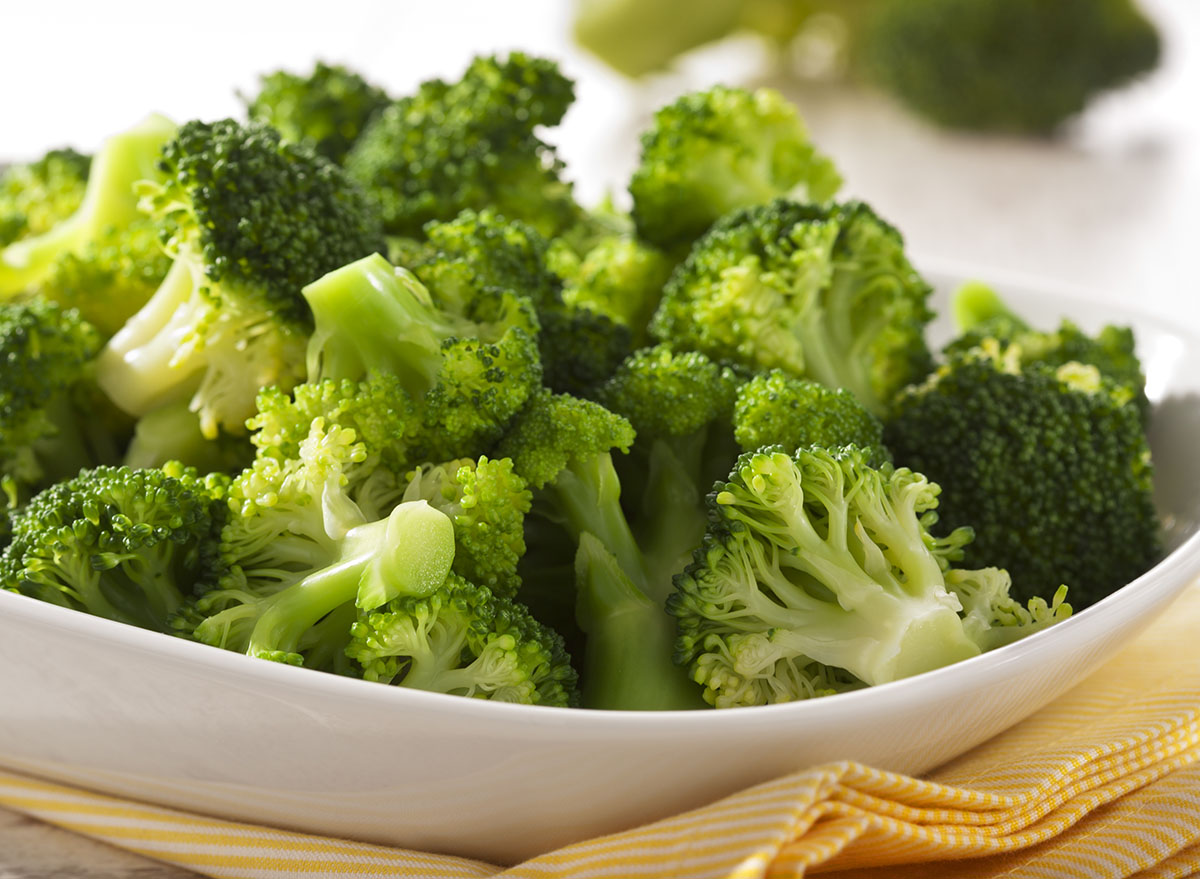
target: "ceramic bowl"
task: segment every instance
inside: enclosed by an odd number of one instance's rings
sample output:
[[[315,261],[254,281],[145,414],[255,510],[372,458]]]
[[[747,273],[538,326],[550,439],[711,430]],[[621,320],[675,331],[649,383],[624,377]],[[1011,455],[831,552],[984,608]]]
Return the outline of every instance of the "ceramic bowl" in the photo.
[[[1152,434],[1160,509],[1170,552],[1154,568],[1104,600],[1060,624],[1020,642],[956,665],[871,689],[804,702],[726,711],[625,713],[505,705],[390,687],[261,661],[76,613],[6,592],[0,597],[0,765],[106,792],[234,819],[509,863],[582,838],[619,830],[682,810],[798,768],[847,758],[910,774],[928,770],[1007,728],[1077,683],[1161,612],[1200,571],[1200,395],[1200,338],[1131,310],[1102,306],[1033,285],[1000,285],[1001,292],[1036,325],[1052,325],[1067,315],[1088,330],[1110,321],[1135,327],[1155,409]],[[938,306],[957,279],[939,278]]]

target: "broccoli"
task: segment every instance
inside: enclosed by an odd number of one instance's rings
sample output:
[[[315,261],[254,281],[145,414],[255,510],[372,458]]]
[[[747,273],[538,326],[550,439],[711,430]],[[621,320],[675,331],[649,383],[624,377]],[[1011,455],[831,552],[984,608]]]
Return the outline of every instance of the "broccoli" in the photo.
[[[687,259],[672,276],[651,325],[652,336],[675,347],[699,350],[717,360],[739,364],[759,372],[777,367],[794,376],[812,379],[832,388],[848,388],[872,413],[881,414],[897,391],[928,374],[933,362],[924,338],[924,327],[933,316],[926,303],[932,290],[908,262],[900,234],[861,203],[824,207],[780,200],[728,214],[695,244]]]
[[[224,516],[223,492],[228,479],[221,476],[203,476],[174,462],[156,470],[103,466],[84,471],[37,494],[13,518],[13,539],[0,558],[0,586],[49,602],[156,631],[168,631],[168,621],[201,583],[219,574],[218,536]]]
[[[744,452],[770,446],[780,446],[792,450],[813,445],[828,448],[850,445],[873,450],[882,462],[888,457],[882,441],[883,422],[866,409],[854,395],[844,389],[832,389],[808,380],[793,378],[778,369],[755,376],[739,389],[733,418],[736,440]]]
[[[641,158],[628,186],[633,200],[632,216],[639,236],[665,250],[690,244],[726,213],[791,195],[818,202],[833,198],[842,181],[832,162],[814,148],[796,108],[776,91],[764,88],[755,91],[717,86],[705,91],[686,95],[657,111],[652,127],[643,134]]]
[[[428,220],[448,220],[464,209],[495,208],[501,215],[530,223],[544,235],[553,236],[577,222],[580,215],[569,184],[560,179],[561,165],[552,148],[537,137],[536,128],[557,125],[574,99],[573,83],[560,72],[555,62],[515,52],[507,56],[476,57],[457,82],[427,81],[413,94],[386,107],[365,130],[346,158],[346,169],[365,188],[380,208],[388,234],[418,238]]]
[[[635,436],[628,421],[592,401],[546,391],[535,396],[497,447],[497,454],[511,458],[515,469],[534,491],[532,519],[563,528],[575,547],[575,609],[578,625],[586,635],[582,688],[585,707],[614,709],[681,709],[701,707],[697,692],[671,659],[672,630],[662,605],[655,600],[650,567],[621,505],[621,487],[611,450],[627,451]],[[562,591],[571,589],[571,580],[538,579],[533,585],[554,590],[546,596],[522,592],[535,611],[544,604],[552,607],[563,604]],[[551,569],[559,569],[555,558]]]
[[[677,55],[725,37],[736,28],[740,15],[740,4],[729,0],[702,0],[698,2],[670,2],[639,0],[578,0],[571,32],[578,44],[627,77],[637,77],[664,69]]]
[[[1130,0],[881,0],[866,19],[859,37],[862,66],[868,79],[914,110],[941,125],[957,128],[1047,134],[1081,111],[1096,94],[1125,84],[1157,65],[1162,47],[1156,28]]]
[[[1031,327],[1005,303],[992,288],[979,282],[968,282],[955,292],[951,308],[961,334],[945,347],[944,353],[950,356],[978,347],[987,339],[1017,344],[1023,365],[1040,364],[1058,367],[1074,361],[1095,366],[1104,377],[1129,388],[1139,409],[1148,421],[1150,413],[1150,403],[1145,390],[1145,376],[1135,349],[1134,334],[1130,328],[1106,325],[1094,336],[1089,336],[1071,321],[1063,319],[1056,331],[1038,331]]]
[[[75,212],[83,201],[92,158],[69,148],[50,150],[36,161],[12,165],[0,170],[0,249],[19,239],[43,234]]]
[[[173,460],[203,472],[235,473],[240,471],[253,459],[253,447],[245,436],[223,433],[212,439],[203,436],[198,415],[190,409],[185,399],[151,411],[137,420],[121,461],[124,465],[135,468],[158,468]]]
[[[169,273],[147,303],[111,339],[99,358],[98,381],[118,406],[136,417],[187,396],[199,415],[204,436],[242,431],[259,389],[272,384],[290,386],[302,378],[301,365],[312,318],[299,290],[329,271],[383,247],[377,219],[358,190],[338,168],[303,146],[281,142],[279,134],[264,125],[222,120],[214,123],[188,122],[164,148],[160,167],[164,181],[142,185],[142,205],[157,221],[172,263]]]
[[[160,116],[152,116],[136,127],[108,138],[91,162],[84,195],[75,211],[37,234],[23,237],[0,249],[0,298],[11,298],[44,279],[64,254],[77,253],[116,229],[122,229],[139,216],[133,184],[158,176],[157,164],[162,147],[175,133],[175,124]]]
[[[102,346],[101,335],[75,311],[36,300],[27,303],[0,304],[0,368],[3,380],[0,384],[0,484],[11,508],[19,507],[31,494],[75,474],[82,468],[119,462],[124,445],[126,425],[93,386],[94,359]]]
[[[1036,363],[1023,367],[1021,347],[985,340],[981,346],[955,355],[928,380],[901,395],[885,425],[884,440],[897,462],[921,471],[943,486],[941,515],[949,529],[970,523],[976,534],[964,557],[971,567],[998,566],[1011,572],[1015,595],[1047,597],[1062,582],[1069,586],[1074,607],[1088,606],[1149,569],[1160,552],[1159,525],[1153,502],[1152,464],[1142,418],[1129,387],[1103,379],[1096,367],[1072,362],[1058,367]]]
[[[300,75],[281,70],[260,77],[260,90],[251,98],[241,96],[250,119],[267,124],[279,131],[285,140],[309,145],[318,154],[336,163],[341,163],[362,132],[391,101],[385,91],[369,83],[359,74],[342,66],[318,61],[310,74]]]
[[[957,573],[947,564],[954,556],[927,533],[937,516],[938,487],[919,473],[886,464],[873,468],[867,451],[851,446],[828,449],[814,446],[789,454],[776,448],[747,453],[738,460],[726,484],[710,496],[711,526],[691,565],[677,579],[667,606],[678,622],[677,658],[705,688],[705,698],[717,707],[789,701],[891,681],[972,657],[1001,640],[987,635],[992,624],[1013,627],[1012,639],[1046,626],[1070,612],[1060,599],[1052,608],[1043,601],[1021,609],[1006,594],[1007,574],[996,569]],[[964,607],[950,580],[972,596],[970,621],[962,615]],[[971,537],[965,531],[953,543],[956,550]]]

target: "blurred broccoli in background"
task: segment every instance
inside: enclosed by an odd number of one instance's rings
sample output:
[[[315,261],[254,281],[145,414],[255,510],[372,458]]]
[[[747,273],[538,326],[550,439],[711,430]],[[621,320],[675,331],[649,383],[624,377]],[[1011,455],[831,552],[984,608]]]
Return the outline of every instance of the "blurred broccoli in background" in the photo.
[[[685,0],[578,0],[574,36],[581,45],[625,75],[640,76],[667,68],[678,55],[739,32],[757,34],[777,50],[790,49],[802,56],[817,44],[854,78],[885,91],[923,117],[950,128],[1046,135],[1080,111],[1099,93],[1125,85],[1158,65],[1161,49],[1160,33],[1133,0],[776,0],[747,0],[694,4]]]

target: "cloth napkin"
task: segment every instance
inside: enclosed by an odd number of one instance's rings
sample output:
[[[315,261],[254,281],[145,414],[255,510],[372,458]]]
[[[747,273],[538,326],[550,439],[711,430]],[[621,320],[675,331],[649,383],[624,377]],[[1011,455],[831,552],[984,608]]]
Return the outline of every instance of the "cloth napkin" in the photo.
[[[596,877],[743,879],[834,873],[839,877],[905,879],[909,877],[1046,877],[1169,879],[1200,874],[1200,586],[1193,585],[1161,619],[1082,684],[1034,716],[921,780],[848,761],[822,765],[748,789],[698,809],[626,832],[572,845],[507,869],[480,862],[219,820],[127,801],[0,771],[0,804],[113,845],[213,877],[369,876],[414,879]]]

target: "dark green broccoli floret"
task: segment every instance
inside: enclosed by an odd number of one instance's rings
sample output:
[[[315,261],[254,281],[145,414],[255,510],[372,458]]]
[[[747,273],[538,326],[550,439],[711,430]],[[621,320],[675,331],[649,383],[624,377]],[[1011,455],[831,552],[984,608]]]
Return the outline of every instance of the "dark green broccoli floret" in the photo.
[[[43,234],[76,211],[83,200],[91,164],[91,157],[69,148],[51,150],[34,162],[15,164],[0,170],[0,248],[22,238]]]
[[[160,166],[165,182],[143,185],[143,206],[157,221],[167,252],[174,258],[170,271],[153,296],[111,340],[100,358],[99,383],[120,407],[138,416],[188,396],[207,437],[220,431],[241,432],[260,388],[271,385],[291,386],[302,378],[303,352],[312,320],[300,288],[330,271],[383,247],[377,219],[361,194],[339,168],[301,145],[285,143],[271,127],[224,120],[213,123],[188,122],[164,148]]]
[[[102,345],[101,335],[75,311],[35,300],[24,304],[0,304],[0,482],[10,507],[19,506],[31,493],[77,473],[82,468],[120,461],[125,429],[92,384],[94,360]]]
[[[1161,49],[1158,31],[1131,0],[883,0],[867,18],[861,37],[863,66],[872,81],[924,116],[949,127],[1045,134],[1082,110],[1094,95],[1126,83],[1157,65]]]
[[[814,445],[829,448],[850,445],[875,450],[877,455],[887,456],[882,443],[883,425],[880,419],[867,410],[855,396],[844,389],[832,389],[812,381],[794,378],[777,369],[754,377],[739,389],[734,416],[735,434],[738,443],[745,452],[769,446],[779,446],[791,450]]]
[[[698,242],[671,279],[650,328],[654,337],[675,347],[702,351],[717,360],[743,365],[755,371],[779,368],[794,376],[809,378],[829,387],[850,389],[871,412],[881,413],[898,390],[928,374],[933,363],[923,333],[932,314],[926,303],[932,290],[908,262],[900,234],[861,203],[824,207],[781,200],[729,214]]]
[[[123,228],[139,217],[135,183],[160,177],[157,165],[162,147],[176,132],[174,124],[162,116],[152,116],[136,127],[109,137],[91,162],[85,193],[76,210],[38,233],[22,237],[7,246],[0,246],[0,299],[12,297],[39,283],[52,271],[56,262],[66,254],[79,253],[90,245]]]
[[[1018,596],[1048,596],[1062,583],[1068,584],[1075,607],[1088,606],[1146,571],[1159,556],[1159,524],[1153,503],[1152,466],[1142,418],[1129,388],[1103,379],[1096,368],[1072,362],[1056,368],[1038,364],[1022,367],[1019,345],[1004,348],[994,342],[957,355],[926,382],[902,394],[885,428],[885,441],[898,462],[922,471],[942,486],[941,515],[948,529],[971,524],[977,537],[966,549],[965,562],[972,567],[995,565],[1010,571]]]
[[[3,586],[37,598],[111,619],[160,631],[168,631],[168,620],[199,585],[218,574],[217,538],[223,518],[222,494],[228,478],[217,476],[204,477],[175,463],[157,469],[102,467],[84,471],[37,494],[13,519],[13,540],[0,559],[0,580]]]
[[[561,164],[551,147],[537,138],[536,129],[558,124],[573,99],[573,83],[562,74],[554,62],[515,52],[505,57],[476,57],[456,83],[433,80],[423,83],[414,95],[399,100],[382,111],[347,156],[346,167],[379,205],[388,234],[417,237],[429,220],[448,220],[464,209],[493,208],[505,216],[530,223],[544,235],[553,235],[573,224],[580,215],[569,184],[560,179]]]
[[[712,520],[705,542],[684,574],[679,577],[667,607],[679,622],[678,661],[687,664],[711,704],[721,707],[789,701],[895,680],[971,657],[1004,640],[987,635],[992,625],[1010,626],[1009,641],[1069,614],[1060,596],[1052,608],[1040,601],[1024,609],[1007,597],[1007,574],[998,570],[953,572],[927,531],[935,521],[939,488],[917,472],[870,464],[868,452],[851,446],[832,450],[812,447],[790,454],[774,448],[745,454],[734,467],[729,482],[710,496]],[[971,594],[969,615],[950,581]]]
[[[814,148],[796,108],[776,91],[764,88],[755,91],[717,86],[709,90],[686,95],[657,112],[653,126],[643,135],[641,160],[631,180],[632,214],[639,236],[665,249],[687,245],[728,212],[790,196],[813,201],[830,200],[839,188],[842,180],[831,162]]]
[[[300,75],[281,70],[260,77],[260,89],[253,98],[244,98],[250,119],[270,125],[278,130],[285,140],[307,144],[319,154],[340,164],[362,132],[382,109],[391,102],[385,91],[369,83],[359,74],[342,66],[318,61],[310,74]]]
[[[1044,364],[1055,368],[1074,361],[1095,366],[1104,377],[1128,387],[1144,416],[1149,418],[1150,404],[1145,391],[1145,376],[1136,352],[1134,334],[1130,328],[1106,325],[1094,336],[1087,334],[1071,321],[1063,319],[1055,331],[1036,330],[1009,307],[992,288],[979,282],[969,282],[956,291],[952,301],[953,314],[961,334],[944,348],[944,353],[953,356],[979,346],[989,339],[1018,346],[1022,365]]]

